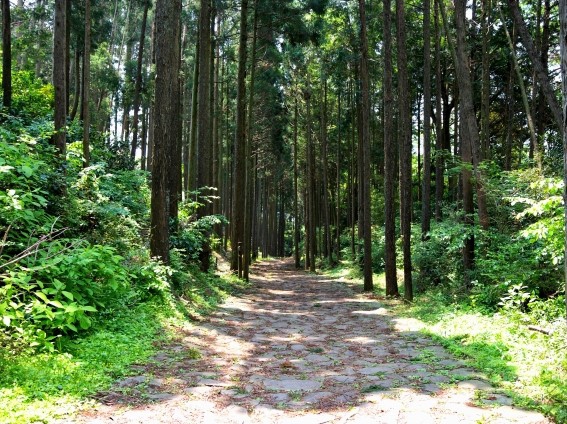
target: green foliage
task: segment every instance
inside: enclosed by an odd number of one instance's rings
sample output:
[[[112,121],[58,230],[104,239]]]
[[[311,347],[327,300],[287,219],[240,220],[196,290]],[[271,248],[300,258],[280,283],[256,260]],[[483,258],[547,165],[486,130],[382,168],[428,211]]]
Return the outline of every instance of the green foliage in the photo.
[[[48,248],[37,250],[34,255],[26,258],[0,276],[3,284],[0,290],[0,314],[2,318],[2,331],[10,334],[14,340],[30,341],[30,346],[53,349],[51,342],[61,335],[88,329],[92,324],[92,317],[94,313],[107,309],[119,300],[125,293],[127,285],[127,274],[121,263],[122,258],[116,254],[113,248],[104,246],[69,246],[60,240],[49,244]]]
[[[155,351],[155,342],[168,334],[162,329],[166,321],[163,304],[147,303],[130,309],[126,309],[106,319],[97,332],[73,340],[63,339],[60,344],[61,352],[45,353],[24,353],[0,360],[0,396],[3,400],[0,406],[0,422],[12,424],[23,424],[33,422],[50,422],[58,418],[67,417],[77,409],[89,403],[85,398],[99,391],[108,389],[113,381],[132,372],[130,366],[134,363],[144,363]]]
[[[46,84],[40,79],[35,76],[34,72],[28,71],[17,71],[12,73],[12,85],[13,93],[12,108],[18,115],[28,119],[34,119],[38,117],[44,117],[52,113],[54,100],[54,90],[52,84]]]
[[[467,237],[471,230],[456,217],[441,222],[433,222],[427,240],[423,241],[420,232],[414,231],[413,236],[412,257],[415,269],[419,272],[418,287],[421,291],[432,286],[442,285],[456,286],[462,276],[462,248]]]
[[[24,134],[5,133],[6,138],[0,139],[0,230],[6,238],[4,245],[0,246],[0,255],[4,247],[4,253],[22,249],[32,233],[45,232],[53,223],[53,217],[49,216],[47,212],[50,198],[49,188],[52,174],[49,170],[49,159],[50,149],[36,144],[34,140]],[[14,137],[14,142],[7,142],[10,137]],[[47,161],[43,158],[47,156]]]

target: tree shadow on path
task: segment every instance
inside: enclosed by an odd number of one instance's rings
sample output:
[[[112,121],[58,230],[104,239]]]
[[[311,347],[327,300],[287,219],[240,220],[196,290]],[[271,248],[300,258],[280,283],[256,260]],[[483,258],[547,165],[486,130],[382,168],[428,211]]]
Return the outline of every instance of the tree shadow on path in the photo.
[[[446,423],[462,422],[547,423],[542,415],[512,407],[510,398],[501,394],[475,372],[430,339],[408,328],[379,301],[356,293],[343,282],[295,270],[290,260],[272,260],[254,265],[251,288],[240,296],[231,298],[206,322],[181,331],[178,341],[155,358],[154,365],[140,369],[142,375],[117,382],[126,391],[140,391],[140,405],[125,411],[112,407],[102,408],[86,421],[122,423],[140,422],[245,423],[396,423]],[[196,349],[202,353],[201,359],[187,354]]]

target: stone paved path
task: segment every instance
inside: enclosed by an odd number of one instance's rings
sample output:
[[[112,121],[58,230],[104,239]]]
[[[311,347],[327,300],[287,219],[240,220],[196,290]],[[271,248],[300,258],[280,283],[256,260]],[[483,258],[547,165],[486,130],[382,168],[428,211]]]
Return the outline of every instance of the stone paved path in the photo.
[[[356,293],[344,283],[294,270],[290,261],[268,261],[254,266],[253,287],[240,297],[230,299],[207,321],[185,331],[177,342],[155,357],[153,365],[139,367],[140,375],[119,381],[113,391],[100,395],[101,406],[80,418],[81,423],[268,423],[272,424],[377,423],[548,423],[542,415],[513,407],[510,398],[500,394],[478,375],[429,339],[412,330],[411,322],[397,319],[378,301]],[[191,347],[203,353],[201,359],[191,359]]]

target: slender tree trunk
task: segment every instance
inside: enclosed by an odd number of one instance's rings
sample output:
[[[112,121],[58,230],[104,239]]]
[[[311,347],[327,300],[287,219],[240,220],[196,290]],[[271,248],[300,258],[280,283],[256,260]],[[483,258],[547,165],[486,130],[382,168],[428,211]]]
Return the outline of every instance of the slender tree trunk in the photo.
[[[401,223],[403,239],[404,289],[404,298],[408,301],[413,301],[412,265],[411,258],[411,231],[412,209],[412,152],[411,129],[411,107],[409,97],[409,80],[407,67],[406,30],[404,0],[396,0],[397,27],[398,74],[399,122],[400,166],[401,176],[400,185],[402,210]]]
[[[231,261],[231,268],[233,271],[238,270],[240,276],[241,265],[239,262],[239,253],[242,246],[244,233],[245,187],[246,155],[246,68],[247,64],[248,8],[248,0],[242,0],[240,14],[240,32],[238,58],[237,93],[235,150],[234,157],[234,172],[233,201],[231,217],[231,248],[232,252]]]
[[[293,135],[294,145],[294,248],[295,266],[298,270],[300,267],[300,253],[299,249],[300,235],[300,229],[298,205],[298,173],[297,162],[298,148],[297,144],[298,140],[298,100],[296,96],[294,107]]]
[[[567,234],[567,0],[559,0],[560,41],[561,73],[562,80],[563,110],[562,122],[563,134],[563,158],[564,166],[563,179],[564,185],[563,192],[564,210],[565,234]],[[567,281],[567,236],[565,239],[564,269],[565,277],[565,281]],[[567,312],[567,282],[565,285],[565,302],[566,314]]]
[[[362,121],[361,125],[362,133],[362,164],[359,166],[361,170],[361,179],[360,183],[363,205],[362,210],[362,214],[364,238],[364,264],[363,268],[364,280],[364,291],[373,291],[372,258],[371,231],[371,208],[370,177],[371,173],[370,158],[370,130],[369,126],[370,118],[370,93],[369,80],[368,57],[368,44],[365,0],[359,0],[360,30],[361,53],[360,68],[361,92],[361,113]]]
[[[153,166],[154,135],[155,133],[154,129],[155,105],[155,87],[154,90],[154,95],[150,99],[148,129],[148,156],[147,163],[146,167],[148,172],[152,172]],[[155,16],[152,24],[151,39],[150,43],[151,47],[151,51],[150,58],[151,62],[155,67],[156,61],[156,27]]]
[[[337,94],[338,99],[337,120],[338,131],[337,132],[337,141],[336,164],[336,251],[337,261],[340,261],[341,257],[340,232],[340,216],[341,194],[340,188],[341,184],[341,166],[340,168],[341,160],[340,162],[341,148],[341,93],[340,90]]]
[[[482,79],[481,106],[481,129],[480,133],[481,139],[481,160],[486,160],[490,158],[490,97],[490,37],[491,19],[491,0],[482,0],[481,32],[482,34]]]
[[[210,24],[211,18],[211,9],[210,0],[200,0],[199,29],[199,73],[198,96],[198,109],[197,156],[197,188],[202,190],[206,187],[210,187],[212,182],[210,177],[212,166],[211,138],[210,117],[210,82],[211,28]],[[210,262],[210,246],[206,242],[200,254],[201,269],[206,272],[209,268]],[[198,215],[200,217],[210,214],[211,210],[210,206],[207,204],[199,208]]]
[[[147,152],[147,146],[148,124],[148,106],[144,104],[142,112],[142,127],[141,150],[141,170],[144,171],[146,170]]]
[[[399,296],[396,269],[395,217],[395,200],[394,195],[395,191],[396,171],[396,156],[395,152],[396,148],[393,133],[393,90],[392,75],[393,71],[392,58],[391,10],[391,0],[383,0],[384,56],[384,160],[385,167],[384,174],[385,218],[385,263],[386,285],[386,295],[391,296]]]
[[[324,231],[326,255],[330,263],[333,263],[332,247],[331,242],[330,215],[330,211],[328,191],[329,190],[328,183],[328,153],[327,130],[327,82],[326,77],[323,83],[323,103],[321,137],[322,135],[322,144],[323,166],[322,170],[323,206]]]
[[[439,0],[435,0],[434,5],[435,9],[434,13],[435,29],[435,55],[436,107],[436,120],[435,125],[436,131],[435,154],[435,220],[439,223],[442,219],[442,206],[444,187],[444,177],[443,173],[444,163],[442,154],[443,144],[443,131],[442,118],[443,114],[442,105],[442,87],[444,83],[441,70],[441,32],[439,10]]]
[[[75,119],[78,109],[79,105],[79,101],[81,97],[81,63],[80,52],[78,47],[76,47],[74,57],[74,69],[75,73],[74,82],[74,96],[72,109],[70,113],[69,120],[72,121]]]
[[[143,58],[148,11],[150,2],[147,0],[144,6],[138,51],[136,75],[133,104],[134,112],[132,123],[132,134],[131,159],[134,160],[138,146],[138,124],[142,85],[142,72]]]
[[[3,101],[3,106],[8,109],[10,109],[12,105],[12,83],[11,64],[12,60],[11,47],[11,25],[10,2],[9,0],[1,0],[2,14],[2,79]]]
[[[306,103],[306,125],[307,165],[307,210],[308,222],[306,222],[307,237],[308,241],[309,263],[306,264],[311,272],[315,272],[316,266],[316,237],[315,214],[315,169],[312,134],[311,111],[311,98],[310,85],[308,80],[306,89],[304,95]]]
[[[83,77],[83,97],[82,101],[83,121],[83,167],[88,167],[90,164],[90,111],[89,107],[90,93],[90,55],[91,33],[91,11],[90,0],[85,0],[85,35],[84,54]]]
[[[197,154],[198,150],[197,141],[197,130],[198,126],[197,122],[198,112],[198,105],[199,75],[199,71],[200,45],[197,39],[195,55],[195,60],[193,76],[192,98],[191,115],[189,149],[188,177],[185,189],[188,191],[192,191],[196,189],[197,164],[198,162]]]
[[[66,49],[65,45],[66,35],[66,0],[56,0],[55,5],[55,10],[53,44],[53,84],[55,91],[55,101],[54,124],[55,133],[54,140],[55,145],[62,160],[65,161],[66,149],[66,130],[65,132],[66,120],[65,95],[66,95],[65,78],[65,55]]]
[[[150,245],[151,255],[159,258],[167,264],[169,260],[169,238],[170,176],[170,158],[172,149],[177,141],[176,120],[175,114],[178,113],[179,103],[179,17],[181,13],[181,0],[157,0],[155,13],[156,29],[156,50],[155,109],[154,123],[155,127],[155,135],[153,157],[151,211],[151,226]]]
[[[424,74],[423,78],[424,94],[424,114],[423,131],[424,135],[423,142],[424,146],[423,151],[423,171],[422,194],[421,227],[423,240],[427,239],[430,230],[431,212],[431,110],[432,106],[431,101],[431,49],[430,42],[431,38],[430,29],[430,0],[424,0],[424,26],[423,30],[424,44]]]
[[[541,58],[538,54],[532,38],[530,35],[525,22],[522,16],[518,0],[507,0],[520,38],[527,51],[537,76],[539,84],[542,90],[560,134],[563,135],[563,131],[561,107],[556,97],[550,81],[549,76],[547,71],[542,63]]]
[[[245,155],[246,164],[245,173],[246,180],[245,187],[245,204],[244,227],[244,251],[243,276],[246,281],[249,281],[249,272],[251,257],[251,237],[254,201],[253,196],[254,196],[253,149],[253,127],[254,93],[256,58],[256,48],[258,24],[258,19],[257,0],[254,0],[254,11],[250,66],[251,68],[250,75],[249,98],[248,106],[246,154]],[[283,205],[282,207],[281,218],[283,220]]]

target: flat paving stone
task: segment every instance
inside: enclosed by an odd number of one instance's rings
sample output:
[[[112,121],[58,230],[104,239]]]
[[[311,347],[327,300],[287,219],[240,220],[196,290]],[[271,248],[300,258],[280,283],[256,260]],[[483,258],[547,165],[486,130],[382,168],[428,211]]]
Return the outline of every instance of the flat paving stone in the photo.
[[[271,379],[267,379],[263,381],[264,387],[269,390],[299,391],[309,391],[316,390],[320,388],[322,384],[320,381],[305,380],[293,379],[285,379],[279,380]]]

